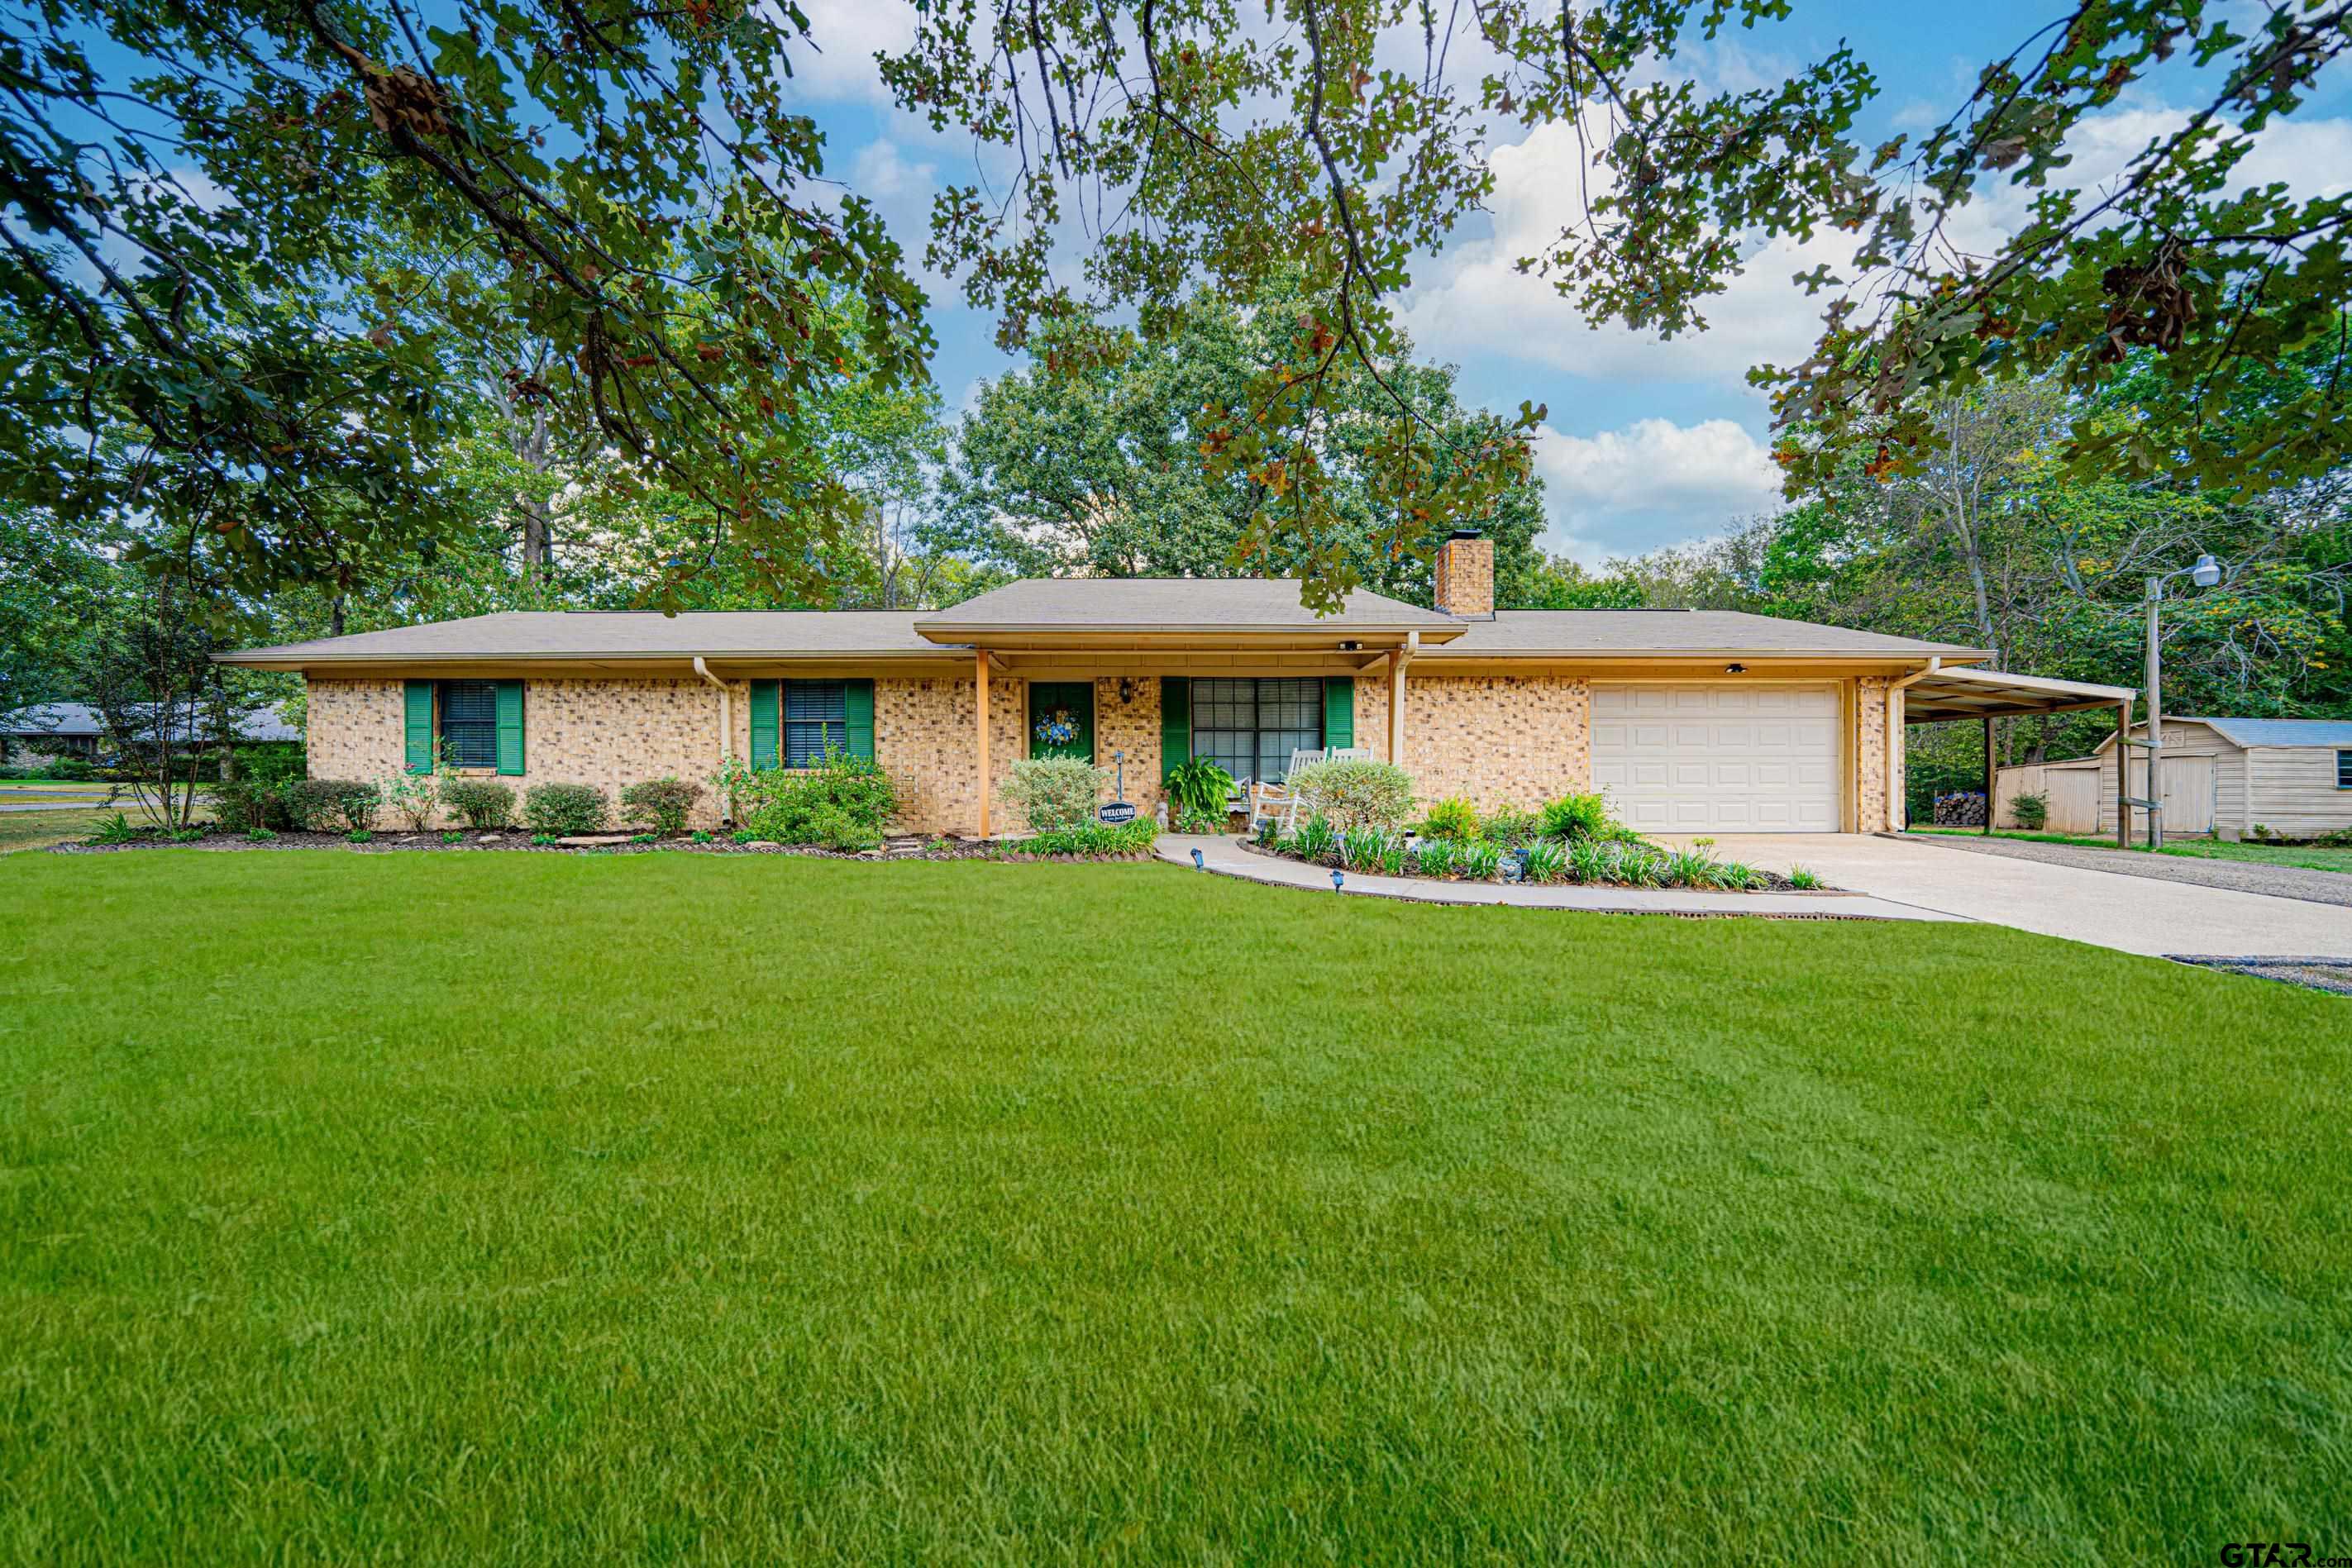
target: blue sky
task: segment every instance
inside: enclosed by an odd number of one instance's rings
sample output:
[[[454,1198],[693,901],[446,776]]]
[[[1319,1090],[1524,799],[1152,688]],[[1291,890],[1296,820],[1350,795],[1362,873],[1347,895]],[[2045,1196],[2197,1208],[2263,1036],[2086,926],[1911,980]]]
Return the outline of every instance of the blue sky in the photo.
[[[1765,399],[1744,381],[1749,364],[1803,358],[1822,305],[1789,285],[1789,276],[1823,260],[1843,272],[1849,243],[1759,246],[1744,277],[1709,308],[1710,331],[1665,342],[1614,328],[1591,331],[1570,305],[1509,265],[1557,231],[1577,186],[1572,137],[1564,127],[1547,127],[1493,151],[1497,193],[1439,258],[1423,260],[1402,311],[1421,355],[1458,365],[1465,396],[1502,410],[1532,401],[1550,410],[1537,452],[1551,515],[1549,547],[1587,561],[1702,539],[1778,503]],[[1882,89],[1860,130],[1864,143],[1931,127],[1964,99],[1981,64],[2015,47],[2067,8],[2060,5],[1797,3],[1790,19],[1694,46],[1677,64],[1706,88],[1766,84],[1845,41],[1874,69]],[[969,140],[940,137],[888,104],[869,57],[910,37],[912,10],[900,0],[803,0],[824,53],[799,72],[803,103],[828,135],[828,172],[877,203],[912,259],[920,260],[932,192],[973,177]],[[2244,172],[2255,180],[2284,179],[2311,193],[2352,183],[2352,92],[2342,79],[2265,139]],[[977,382],[1016,363],[994,346],[992,319],[965,308],[952,286],[929,278],[940,349],[934,373],[951,410],[960,410]],[[2175,122],[2189,98],[2186,82],[2156,80],[2081,131],[2076,166],[2086,180],[2102,175]],[[2023,203],[2003,191],[1976,204],[1969,219],[1983,240],[1993,240]]]

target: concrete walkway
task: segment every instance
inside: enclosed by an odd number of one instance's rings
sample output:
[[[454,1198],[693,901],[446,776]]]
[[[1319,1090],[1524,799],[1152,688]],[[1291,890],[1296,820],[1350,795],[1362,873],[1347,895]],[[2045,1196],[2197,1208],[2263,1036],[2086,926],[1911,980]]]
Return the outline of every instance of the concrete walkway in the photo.
[[[1720,856],[1785,873],[1791,865],[1804,865],[1833,886],[1857,890],[1904,904],[2148,956],[2264,956],[2352,958],[2352,913],[2336,905],[2000,855],[1960,852],[1948,847],[1885,836],[1825,835],[1721,835],[1715,847]]]
[[[1443,904],[1498,905],[1616,914],[1654,914],[1685,916],[1759,916],[1947,921],[1962,917],[1861,894],[1829,893],[1741,894],[1683,890],[1461,883],[1347,873],[1339,894]],[[1202,851],[1205,871],[1266,883],[1331,894],[1330,870],[1251,852],[1230,837],[1164,834],[1155,842],[1159,857],[1181,865],[1192,866],[1193,850]]]

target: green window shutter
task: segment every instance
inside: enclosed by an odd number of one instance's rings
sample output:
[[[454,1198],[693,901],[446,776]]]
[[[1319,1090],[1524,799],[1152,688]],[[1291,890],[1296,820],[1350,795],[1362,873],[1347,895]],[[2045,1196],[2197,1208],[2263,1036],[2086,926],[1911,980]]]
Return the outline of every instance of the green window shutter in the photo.
[[[755,680],[751,683],[751,707],[750,717],[751,767],[755,769],[774,769],[779,762],[780,682],[773,680]]]
[[[851,758],[872,760],[875,756],[874,684],[871,679],[853,679],[845,682],[845,751]]]
[[[413,773],[431,772],[434,765],[435,690],[432,681],[412,680],[404,684],[404,764],[406,771]]]
[[[1161,739],[1161,766],[1163,781],[1175,768],[1191,759],[1192,727],[1190,710],[1190,684],[1186,677],[1163,677],[1160,682],[1162,711]]]
[[[502,680],[496,683],[495,702],[496,729],[496,771],[502,775],[520,775],[525,772],[524,684],[521,680]]]
[[[1328,747],[1352,747],[1354,744],[1354,697],[1355,683],[1352,677],[1327,677],[1324,682],[1324,745]]]

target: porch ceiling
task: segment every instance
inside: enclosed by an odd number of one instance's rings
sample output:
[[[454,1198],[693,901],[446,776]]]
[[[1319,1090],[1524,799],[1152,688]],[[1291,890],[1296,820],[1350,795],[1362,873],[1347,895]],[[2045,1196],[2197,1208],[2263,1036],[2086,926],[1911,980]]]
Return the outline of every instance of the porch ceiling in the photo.
[[[1971,668],[1942,668],[1924,674],[1904,688],[1904,716],[1906,722],[1930,722],[2021,716],[2116,707],[2136,701],[2137,690]]]

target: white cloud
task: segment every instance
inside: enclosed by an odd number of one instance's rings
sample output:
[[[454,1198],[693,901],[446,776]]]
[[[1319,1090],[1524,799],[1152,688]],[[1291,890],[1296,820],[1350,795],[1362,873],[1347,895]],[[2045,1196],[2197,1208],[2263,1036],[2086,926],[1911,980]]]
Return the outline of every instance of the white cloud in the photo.
[[[1501,353],[1582,377],[1622,382],[1696,382],[1739,387],[1748,367],[1759,361],[1794,362],[1806,357],[1816,334],[1823,300],[1809,299],[1789,279],[1823,261],[1836,267],[1851,251],[1850,235],[1802,244],[1786,239],[1756,247],[1742,276],[1702,308],[1710,329],[1668,339],[1613,323],[1589,329],[1573,303],[1559,296],[1549,280],[1516,270],[1518,257],[1539,254],[1555,243],[1564,223],[1582,214],[1586,189],[1596,198],[1608,186],[1605,172],[1583,167],[1573,126],[1558,121],[1537,128],[1522,143],[1494,149],[1493,237],[1454,246],[1406,299],[1402,319],[1421,352],[1453,361],[1476,351]]]
[[[793,70],[793,92],[804,99],[889,103],[891,95],[882,81],[873,56],[878,51],[898,52],[908,48],[915,40],[917,14],[908,0],[802,0],[802,10],[809,20],[810,41],[789,50]]]
[[[1590,437],[1565,435],[1548,426],[1539,428],[1534,460],[1544,483],[1551,522],[1549,547],[1595,567],[1607,558],[1713,537],[1737,517],[1776,509],[1780,504],[1780,476],[1764,444],[1738,423],[1718,418],[1686,426],[1652,417]]]
[[[1810,355],[1829,296],[1810,297],[1790,279],[1824,263],[1835,276],[1850,276],[1855,236],[1824,233],[1807,244],[1785,238],[1750,246],[1742,273],[1700,308],[1710,328],[1669,340],[1612,322],[1594,328],[1543,278],[1517,271],[1518,257],[1539,255],[1610,185],[1604,172],[1584,164],[1572,124],[1557,122],[1538,127],[1522,142],[1493,150],[1492,237],[1458,243],[1427,270],[1403,303],[1402,319],[1422,353],[1454,361],[1486,352],[1576,376],[1622,384],[1695,382],[1748,397],[1744,372],[1756,363],[1794,364]],[[2231,174],[2232,192],[2276,182],[2306,197],[2352,189],[2352,118],[2273,122]],[[2110,181],[2150,140],[2179,127],[2185,111],[2155,104],[2123,108],[2081,121],[2068,145],[2074,160],[2053,181],[2093,190]],[[2034,193],[2026,187],[1988,183],[1947,224],[1948,237],[1964,252],[1987,255],[2026,221]]]

